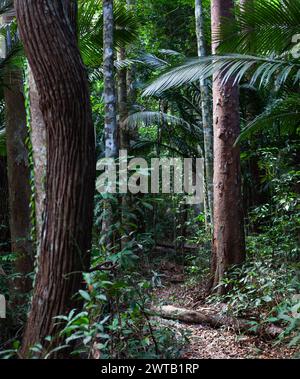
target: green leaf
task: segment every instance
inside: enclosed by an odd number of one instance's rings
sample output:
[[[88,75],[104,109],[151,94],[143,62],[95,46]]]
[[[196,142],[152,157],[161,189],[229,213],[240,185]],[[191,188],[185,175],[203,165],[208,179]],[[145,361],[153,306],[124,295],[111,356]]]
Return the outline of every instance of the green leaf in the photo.
[[[89,301],[87,302],[91,301],[91,298],[88,292],[83,290],[80,290],[79,292],[82,297],[87,301]]]

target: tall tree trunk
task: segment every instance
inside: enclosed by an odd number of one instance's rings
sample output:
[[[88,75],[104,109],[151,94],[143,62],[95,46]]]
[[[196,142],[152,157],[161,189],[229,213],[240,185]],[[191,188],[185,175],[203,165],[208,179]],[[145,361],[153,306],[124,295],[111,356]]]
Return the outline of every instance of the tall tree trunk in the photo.
[[[44,121],[39,102],[40,101],[37,88],[31,68],[29,67],[28,73],[29,81],[30,110],[31,124],[31,139],[33,159],[33,165],[35,188],[35,208],[36,230],[36,241],[38,254],[40,253],[41,239],[41,235],[44,218],[46,194],[45,183],[47,164],[47,153],[46,130]],[[69,18],[71,28],[77,33],[77,4],[76,0],[67,1],[63,0],[63,4],[65,11]]]
[[[203,124],[204,146],[205,164],[205,168],[206,212],[206,223],[208,226],[212,223],[213,205],[213,123],[211,113],[210,91],[207,80],[200,80],[201,97],[202,119]],[[198,56],[201,57],[206,57],[206,48],[204,30],[204,20],[202,0],[195,0],[196,31],[197,36]]]
[[[103,39],[104,61],[103,67],[104,79],[104,91],[105,113],[105,154],[106,158],[112,158],[116,157],[118,153],[117,116],[117,102],[115,86],[114,71],[114,11],[113,0],[103,0],[103,13],[104,21]],[[112,211],[110,202],[107,199],[104,203],[104,214],[102,226],[102,232],[107,234],[113,221],[112,218]],[[106,242],[107,246],[110,247],[112,243],[111,239],[107,235]]]
[[[117,149],[117,120],[116,111],[117,103],[115,90],[114,69],[114,13],[113,0],[103,0],[104,31],[103,39],[104,59],[103,71],[104,73],[104,90],[105,112],[105,143],[106,149],[105,154],[107,158],[116,157],[118,152]]]
[[[232,81],[222,84],[222,73],[215,74],[213,86],[214,113],[214,229],[213,246],[212,269],[213,278],[212,283],[212,288],[218,285],[223,278],[225,273],[231,265],[241,264],[245,259],[244,227],[242,209],[241,178],[240,159],[240,151],[238,147],[233,147],[234,143],[240,132],[239,107],[239,99],[238,88]],[[234,4],[232,0],[212,0],[212,33],[214,37],[221,26],[222,19],[233,17],[232,12]],[[217,53],[218,45],[214,40],[213,45],[213,53]],[[224,292],[224,286],[220,286],[217,291],[220,293]]]
[[[26,145],[27,132],[25,102],[23,91],[22,71],[8,72],[7,81],[7,86],[5,89],[6,121],[7,160],[8,178],[10,221],[11,243],[11,251],[16,254],[15,271],[20,275],[12,282],[12,299],[15,304],[23,304],[25,294],[31,290],[32,284],[29,274],[33,271],[33,248],[31,238],[31,227],[30,204],[31,195],[30,180],[30,169],[28,155],[28,149]]]
[[[55,333],[53,317],[70,311],[77,303],[73,298],[81,286],[81,272],[88,268],[90,261],[90,254],[95,176],[95,141],[87,79],[85,70],[77,44],[76,35],[70,26],[71,22],[64,8],[64,2],[57,0],[29,1],[15,0],[15,6],[20,33],[28,60],[34,76],[40,98],[40,107],[45,123],[47,143],[47,164],[45,220],[43,227],[40,256],[30,315],[26,326],[21,353],[26,356],[31,346],[38,342],[45,343],[44,338]]]

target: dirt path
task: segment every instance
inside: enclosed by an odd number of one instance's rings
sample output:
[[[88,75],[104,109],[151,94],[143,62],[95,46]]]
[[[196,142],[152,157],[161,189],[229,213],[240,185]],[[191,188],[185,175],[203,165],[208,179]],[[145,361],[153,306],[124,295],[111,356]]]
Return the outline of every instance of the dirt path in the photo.
[[[238,335],[227,328],[214,329],[205,325],[194,325],[171,321],[163,321],[173,328],[175,332],[185,331],[188,332],[190,342],[184,351],[183,358],[194,359],[249,359],[253,358],[260,359],[286,359],[294,357],[297,352],[295,350],[282,345],[275,345],[274,342],[268,342],[262,341],[259,337],[255,336]],[[193,304],[193,298],[189,295],[190,291],[184,284],[171,284],[167,286],[157,289],[155,292],[157,300],[160,304],[168,304],[197,310],[197,305]]]

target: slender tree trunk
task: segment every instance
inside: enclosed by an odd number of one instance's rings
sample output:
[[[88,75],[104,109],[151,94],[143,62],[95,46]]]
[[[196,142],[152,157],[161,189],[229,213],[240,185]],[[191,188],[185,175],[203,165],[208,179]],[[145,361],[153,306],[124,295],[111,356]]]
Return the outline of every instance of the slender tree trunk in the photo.
[[[29,67],[29,85],[30,107],[31,137],[33,160],[34,179],[35,187],[34,191],[35,205],[36,233],[36,240],[38,256],[40,252],[42,227],[44,218],[46,197],[45,186],[47,163],[46,129],[42,113],[40,109],[39,95],[33,75],[32,71]]]
[[[214,231],[213,246],[212,269],[213,278],[212,283],[212,288],[218,285],[223,278],[225,273],[231,265],[240,264],[245,261],[245,250],[242,205],[240,159],[240,151],[238,147],[233,147],[234,143],[240,132],[239,111],[239,100],[238,87],[233,85],[233,81],[222,84],[222,73],[215,74],[213,86],[214,113]],[[233,0],[212,0],[212,32],[214,36],[217,32],[223,19],[232,17]],[[215,41],[213,44],[213,53],[217,53],[218,45]],[[221,286],[217,288],[219,293],[224,292],[224,286]]]
[[[38,342],[45,344],[44,338],[56,332],[53,317],[70,311],[77,303],[73,298],[81,286],[82,277],[80,273],[88,268],[90,261],[90,254],[95,176],[95,144],[88,85],[86,74],[77,45],[76,35],[64,7],[64,2],[57,0],[29,1],[15,0],[15,6],[20,33],[28,60],[34,76],[40,98],[40,107],[45,123],[47,143],[47,163],[45,220],[42,233],[41,250],[31,310],[25,331],[21,353],[26,356],[31,346]]]
[[[116,157],[118,152],[117,149],[117,109],[116,111],[117,103],[115,90],[114,69],[114,21],[113,0],[103,0],[104,31],[103,41],[104,57],[104,63],[103,67],[104,75],[104,89],[105,111],[105,136],[106,156],[107,158]]]
[[[31,228],[30,205],[31,194],[30,181],[30,171],[28,155],[28,150],[26,144],[27,132],[25,102],[23,92],[23,83],[21,70],[8,73],[7,82],[8,87],[5,88],[6,120],[7,160],[8,178],[11,240],[11,246],[12,252],[16,254],[15,271],[20,276],[14,280],[12,284],[12,298],[14,303],[18,304],[22,304],[24,300],[23,296],[31,290],[32,283],[29,275],[33,270],[33,248],[31,238]]]
[[[212,223],[213,205],[213,123],[211,113],[210,91],[207,80],[200,80],[201,97],[202,119],[203,124],[204,144],[205,166],[206,202],[206,222],[208,226]],[[195,0],[196,31],[197,36],[198,56],[201,57],[205,57],[206,53],[204,29],[204,21],[202,0]]]
[[[106,158],[113,158],[117,156],[118,152],[117,113],[117,100],[115,87],[114,70],[114,13],[113,0],[103,0],[103,12],[104,22],[103,39],[104,61],[103,67],[104,79],[104,91],[105,113],[105,154]],[[106,234],[108,233],[113,220],[111,205],[109,201],[104,201],[104,214],[102,226],[102,232]],[[107,235],[106,242],[107,246],[110,247],[112,243],[111,239]]]

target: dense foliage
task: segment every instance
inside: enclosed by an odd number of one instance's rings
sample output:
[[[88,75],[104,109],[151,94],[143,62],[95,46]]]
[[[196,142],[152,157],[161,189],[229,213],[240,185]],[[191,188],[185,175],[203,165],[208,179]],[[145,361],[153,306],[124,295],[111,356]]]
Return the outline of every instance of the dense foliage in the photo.
[[[127,82],[127,112],[123,126],[121,110],[122,104],[118,104],[119,141],[123,128],[129,136],[129,157],[143,157],[149,164],[152,158],[205,157],[202,98],[204,78],[212,101],[212,75],[223,71],[223,83],[239,84],[241,134],[235,144],[241,148],[242,192],[246,239],[246,263],[231,267],[218,285],[226,290],[220,295],[208,289],[211,265],[211,232],[214,224],[207,221],[207,203],[197,207],[186,204],[184,194],[96,194],[94,198],[94,215],[91,264],[82,275],[82,289],[75,295],[77,306],[55,317],[56,331],[30,348],[30,357],[51,358],[61,354],[83,358],[179,358],[189,342],[188,333],[174,333],[172,326],[153,315],[153,307],[159,303],[171,303],[170,299],[158,299],[155,295],[157,289],[171,284],[162,267],[162,262],[168,261],[183,269],[182,275],[193,299],[209,306],[226,305],[221,309],[226,315],[249,320],[249,330],[256,331],[262,325],[276,325],[282,329],[275,342],[297,346],[300,342],[300,208],[299,195],[300,191],[299,86],[300,61],[291,38],[299,31],[300,0],[258,0],[240,9],[236,4],[235,21],[224,21],[217,35],[211,36],[210,1],[203,1],[204,35],[208,52],[214,39],[221,41],[218,54],[196,59],[197,49],[193,0],[138,0],[130,2],[118,0],[115,4],[115,69],[114,76],[117,90],[124,72]],[[78,43],[88,75],[92,113],[96,136],[96,150],[98,162],[105,157],[105,86],[102,67],[103,41],[103,22],[102,1],[80,1],[78,5]],[[7,319],[0,326],[0,344],[1,358],[19,357],[23,331],[30,305],[31,293],[27,293],[24,300],[8,308]],[[0,77],[17,69],[23,72],[27,117],[29,157],[31,173],[30,182],[33,194],[31,202],[31,241],[38,245],[35,226],[34,165],[31,154],[30,126],[30,106],[27,63],[18,42],[0,63]],[[11,251],[0,239],[0,293],[14,300],[18,294],[11,285],[20,275],[14,268],[18,252]],[[7,157],[5,123],[5,85],[0,80],[0,161]],[[16,25],[14,20],[2,33],[7,36],[7,28],[15,36]],[[1,13],[6,13],[9,2],[1,1]],[[0,218],[0,230],[7,227]],[[36,278],[35,273],[29,273],[30,278]]]

